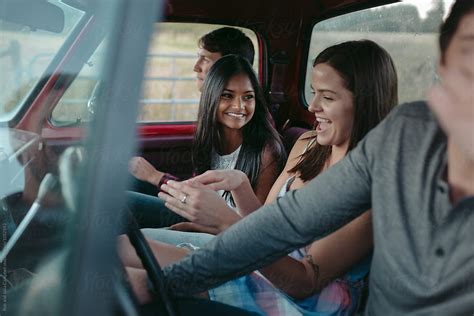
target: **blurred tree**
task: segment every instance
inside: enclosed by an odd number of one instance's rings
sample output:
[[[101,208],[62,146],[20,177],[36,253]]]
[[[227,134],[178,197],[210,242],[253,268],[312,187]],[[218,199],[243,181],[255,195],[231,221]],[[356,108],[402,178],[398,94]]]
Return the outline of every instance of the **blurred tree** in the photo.
[[[423,32],[429,32],[433,33],[438,32],[440,26],[443,20],[444,14],[445,13],[444,6],[444,1],[442,0],[432,0],[432,5],[431,9],[427,12],[427,14],[426,18],[422,21],[421,30]]]

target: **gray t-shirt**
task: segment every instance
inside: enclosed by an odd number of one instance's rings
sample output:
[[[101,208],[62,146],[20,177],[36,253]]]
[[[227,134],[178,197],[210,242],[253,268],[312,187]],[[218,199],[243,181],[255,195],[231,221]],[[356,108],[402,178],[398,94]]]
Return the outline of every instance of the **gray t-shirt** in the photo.
[[[172,292],[179,295],[196,293],[216,286],[227,280],[250,272],[270,263],[292,251],[328,234],[347,223],[369,208],[373,208],[374,250],[370,277],[369,298],[366,313],[372,315],[471,315],[474,311],[474,197],[469,197],[454,205],[450,203],[447,183],[443,180],[446,169],[446,138],[425,103],[419,102],[399,106],[354,149],[346,158],[311,181],[301,189],[288,192],[285,196],[249,215],[215,238],[204,247],[190,254],[180,262],[164,269],[167,283]]]

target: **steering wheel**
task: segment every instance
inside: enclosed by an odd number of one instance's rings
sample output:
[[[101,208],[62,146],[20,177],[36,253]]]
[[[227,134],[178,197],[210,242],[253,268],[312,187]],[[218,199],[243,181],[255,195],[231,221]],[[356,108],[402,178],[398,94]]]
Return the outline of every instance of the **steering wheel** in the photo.
[[[177,314],[170,298],[166,291],[163,280],[164,276],[162,271],[150,248],[138,226],[133,215],[127,210],[125,215],[128,224],[127,229],[127,234],[131,242],[143,264],[155,293],[154,297],[159,304],[165,307],[167,315],[174,316]],[[60,159],[59,164],[59,170],[62,192],[65,202],[70,210],[77,210],[77,204],[78,184],[73,180],[76,179],[75,172],[83,162],[85,155],[84,150],[80,147],[70,147],[65,150]],[[100,90],[97,84],[93,91]],[[125,275],[125,271],[119,271],[119,274]],[[132,298],[132,301],[136,302],[136,298]],[[128,294],[133,295],[130,289]]]
[[[143,234],[140,229],[135,219],[128,209],[126,210],[128,217],[128,224],[127,235],[130,241],[142,263],[142,264],[146,271],[149,279],[153,288],[154,297],[158,303],[165,307],[166,311],[169,316],[173,316],[177,315],[174,303],[167,291],[164,282],[164,274]]]

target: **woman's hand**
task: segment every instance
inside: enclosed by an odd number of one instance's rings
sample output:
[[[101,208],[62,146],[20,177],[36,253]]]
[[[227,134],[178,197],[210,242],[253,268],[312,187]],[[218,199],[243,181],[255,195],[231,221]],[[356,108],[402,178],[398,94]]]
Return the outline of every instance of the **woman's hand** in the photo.
[[[206,185],[206,186],[215,190],[220,190],[231,191],[233,199],[239,210],[240,215],[245,216],[252,212],[261,206],[263,204],[256,195],[246,174],[239,170],[211,170],[187,181],[188,182],[197,182]],[[264,185],[259,181],[260,187],[264,187]],[[266,172],[265,169],[261,174],[261,175]],[[268,192],[265,192],[265,197],[266,195]],[[267,171],[271,168],[267,168]]]
[[[218,190],[231,191],[236,189],[248,180],[246,174],[239,170],[210,170],[187,181],[196,182],[203,184],[212,189],[216,191]]]
[[[209,187],[199,183],[190,181],[185,182],[170,181],[160,187],[162,191],[157,195],[165,201],[165,205],[171,210],[181,216],[196,224],[194,227],[206,232],[218,233],[226,229],[233,224],[238,221],[241,217],[228,206],[226,202],[219,194]]]
[[[156,186],[158,185],[160,180],[163,175],[163,173],[157,170],[145,159],[143,157],[135,156],[129,162],[129,170],[133,176],[140,180],[148,182]]]

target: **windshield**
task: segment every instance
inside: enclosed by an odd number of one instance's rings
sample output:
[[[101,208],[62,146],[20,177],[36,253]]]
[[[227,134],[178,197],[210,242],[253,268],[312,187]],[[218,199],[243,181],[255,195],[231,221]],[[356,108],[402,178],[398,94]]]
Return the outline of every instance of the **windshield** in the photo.
[[[127,174],[126,157],[131,155],[136,109],[129,104],[137,104],[149,34],[157,12],[150,1],[144,1],[142,6],[126,6],[125,2],[85,0],[36,0],[8,1],[0,0],[0,66],[2,77],[0,81],[0,232],[0,315],[75,315],[64,311],[72,309],[79,315],[108,314],[102,311],[110,307],[99,294],[112,292],[110,288],[95,287],[89,284],[102,279],[104,272],[110,272],[115,251],[115,222],[109,225],[109,221],[119,217],[104,214],[108,209],[99,203],[119,203],[111,208],[117,213],[123,208],[116,197],[101,199],[111,192],[123,197]],[[74,131],[50,127],[50,112],[84,65],[92,67],[91,55],[105,37],[102,53],[106,62],[94,67],[94,75],[102,83],[96,110],[90,113],[90,121]],[[117,189],[117,180],[96,180],[101,173],[122,179],[122,190]],[[111,153],[111,148],[125,150],[130,153]],[[134,21],[122,26],[129,15],[133,15]],[[81,308],[95,309],[103,312],[84,312]],[[93,236],[98,232],[107,236]]]
[[[31,25],[18,24],[11,20],[15,19],[0,19],[0,30],[1,34],[0,47],[0,67],[1,71],[0,90],[0,122],[9,121],[19,110],[29,92],[34,88],[41,78],[48,78],[43,75],[52,60],[80,20],[84,16],[84,12],[56,0],[49,1],[63,12],[64,18],[64,25],[61,31],[44,24]],[[32,10],[33,8],[23,5],[24,9]],[[38,16],[35,16],[36,22],[40,21]],[[14,12],[19,15],[26,12]],[[46,23],[43,19],[42,23]],[[56,20],[60,18],[55,17]]]

